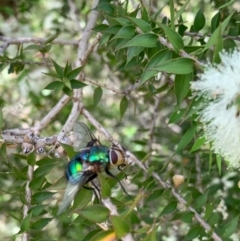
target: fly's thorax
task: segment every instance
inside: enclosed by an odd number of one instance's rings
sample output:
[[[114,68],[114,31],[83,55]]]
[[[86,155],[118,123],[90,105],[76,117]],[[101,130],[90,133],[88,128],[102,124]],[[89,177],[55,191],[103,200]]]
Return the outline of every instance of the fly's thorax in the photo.
[[[120,166],[126,165],[125,164],[125,157],[124,153],[121,149],[113,147],[112,147],[109,152],[109,156],[110,162],[111,165]]]

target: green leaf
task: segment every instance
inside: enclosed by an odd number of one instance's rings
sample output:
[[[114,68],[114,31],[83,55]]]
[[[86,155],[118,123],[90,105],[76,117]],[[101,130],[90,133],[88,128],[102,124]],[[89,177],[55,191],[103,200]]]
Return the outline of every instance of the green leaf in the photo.
[[[190,74],[184,75],[176,75],[174,83],[174,87],[175,93],[177,99],[177,103],[180,107],[180,105],[183,100],[187,95],[189,91],[190,87],[190,82],[193,78],[193,74],[191,72]]]
[[[177,201],[174,201],[166,205],[160,214],[160,217],[166,215],[170,214],[171,213],[176,210],[178,202],[177,204]]]
[[[53,168],[54,166],[55,168],[55,164],[51,164],[47,165],[44,165],[37,168],[34,172],[35,179],[37,177],[38,177],[47,175]]]
[[[119,239],[124,236],[129,232],[129,226],[126,221],[126,220],[127,219],[122,216],[118,216],[112,215],[110,218],[111,221],[115,232],[118,239]]]
[[[77,195],[74,200],[73,209],[73,210],[80,209],[80,210],[86,206],[91,200],[93,195],[93,190],[89,190],[84,188],[82,188]]]
[[[193,240],[193,239],[198,237],[202,230],[201,227],[197,226],[195,227],[194,227],[190,229],[185,237],[185,240]]]
[[[83,209],[81,209],[80,215],[91,221],[99,223],[106,221],[109,215],[109,210],[105,207],[101,205],[90,205],[92,206],[88,206]]]
[[[101,24],[97,26],[92,29],[93,31],[100,32],[104,32],[104,29],[105,31],[108,27],[109,29],[109,25],[103,24]]]
[[[6,161],[8,157],[7,158],[7,154],[6,143],[3,143],[0,148],[0,154]]]
[[[126,111],[128,107],[128,98],[127,100],[126,96],[124,96],[121,101],[120,104],[120,114],[121,118],[122,118]]]
[[[238,0],[231,0],[221,6],[217,8],[219,9],[219,10],[232,5],[233,3],[237,1]]]
[[[176,151],[177,152],[181,151],[186,145],[190,143],[190,142],[193,138],[195,134],[197,127],[196,125],[193,125],[183,136],[178,145]]]
[[[219,173],[219,175],[221,175],[222,165],[222,159],[220,155],[216,155],[216,160]]]
[[[131,61],[129,60],[133,60],[131,59],[139,55],[139,53],[140,53],[145,49],[142,47],[129,47],[127,51],[127,63]]]
[[[132,26],[132,22],[126,18],[124,17],[119,17],[115,18],[111,18],[123,26],[130,26],[128,25]]]
[[[101,12],[103,12],[109,14],[113,14],[114,12],[114,7],[110,4],[106,2],[102,1],[101,0],[97,6],[97,9]]]
[[[60,35],[60,31],[57,30],[55,34],[47,38],[44,42],[44,44],[46,44],[50,43]]]
[[[189,211],[190,212],[186,212],[181,216],[181,220],[186,223],[192,223],[193,221],[194,213],[193,213]]]
[[[29,184],[30,189],[38,190],[42,186],[45,179],[45,176],[39,176],[41,177],[37,177],[32,180]]]
[[[50,51],[51,49],[51,44],[48,44],[44,45],[46,44],[41,44],[39,47],[39,53],[40,51],[43,55],[44,54]]]
[[[206,207],[205,214],[204,218],[207,220],[210,216],[211,217],[212,214],[214,210],[214,206],[211,202],[211,204],[207,204]]]
[[[212,226],[217,225],[215,224],[219,224],[219,220],[220,218],[218,213],[217,212],[213,212],[209,219],[208,218],[208,223]]]
[[[172,113],[170,117],[169,118],[168,124],[169,122],[169,124],[174,123],[180,120],[182,117],[185,111],[185,109],[178,109],[178,108],[173,112]]]
[[[184,48],[184,44],[182,39],[180,35],[172,29],[163,24],[159,24],[162,29],[163,29],[169,40],[173,46],[174,50],[178,53],[180,49],[183,49]]]
[[[37,50],[38,52],[39,48],[39,45],[33,44],[30,45],[23,49],[26,50]]]
[[[128,17],[127,17],[130,21],[134,23],[142,32],[147,33],[151,31],[151,27],[149,23],[143,20],[138,18]]]
[[[97,87],[96,89],[95,87],[93,98],[93,105],[96,106],[97,106],[102,97],[103,91],[101,87]]]
[[[194,204],[194,208],[198,209],[203,207],[206,203],[208,198],[208,192],[205,193],[201,195],[196,199]]]
[[[40,203],[51,197],[56,193],[52,192],[37,192],[39,193],[35,193],[32,197],[32,201],[36,203]]]
[[[110,186],[108,182],[106,182],[106,177],[105,177],[100,173],[98,176],[98,178],[101,184],[101,194],[103,198],[106,198],[110,196],[111,194],[111,190]]]
[[[145,83],[147,80],[159,73],[159,71],[158,70],[154,70],[157,66],[164,63],[168,61],[172,58],[172,52],[167,49],[164,49],[158,52],[154,55],[152,57],[149,61],[145,68],[141,77],[141,84]]]
[[[222,51],[223,47],[223,41],[221,33],[221,22],[220,24],[217,30],[216,30],[218,33],[218,38],[217,36],[214,50],[213,61],[211,61],[215,63],[219,63],[221,62],[220,53]]]
[[[157,44],[158,36],[154,34],[139,34],[120,47],[121,48],[123,48],[135,46],[148,48],[152,48],[157,46]]]
[[[74,79],[79,75],[83,68],[83,66],[79,67],[75,69],[74,69],[68,73],[67,72],[66,78],[68,78],[70,80]]]
[[[55,89],[61,87],[65,86],[64,85],[62,82],[58,81],[53,81],[55,82],[52,82],[45,87],[44,89],[54,90]]]
[[[73,89],[79,89],[84,87],[87,86],[86,84],[78,80],[74,79],[70,80],[72,90]]]
[[[173,22],[179,18],[185,10],[190,0],[187,0],[182,6],[179,11],[177,11],[175,15],[174,20]]]
[[[90,239],[88,238],[87,240],[87,236],[82,240],[84,241],[105,241],[103,240],[108,241],[115,241],[116,239],[116,235],[114,231],[110,230],[106,231],[101,231],[96,234]]]
[[[158,228],[157,224],[156,226],[152,227],[151,230],[147,231],[147,236],[146,234],[144,239],[141,240],[144,241],[157,241],[157,233],[156,235]]]
[[[27,215],[22,221],[20,227],[21,232],[28,232],[30,229],[30,224],[32,215],[31,213]]]
[[[36,164],[36,160],[35,153],[34,152],[30,152],[32,153],[28,154],[27,159],[28,164],[34,166]]]
[[[18,170],[18,167],[17,169],[14,165],[13,168],[15,174],[19,179],[23,180],[27,180],[27,176],[26,173],[24,173]]]
[[[164,189],[162,189],[158,190],[153,191],[153,193],[146,199],[145,203],[147,203],[155,200],[161,197],[164,191]]]
[[[135,33],[135,27],[133,26],[124,26],[126,27],[122,27],[119,31],[112,39],[112,40],[115,39],[119,38],[128,39],[132,39],[134,37]]]
[[[65,85],[63,88],[63,92],[67,95],[71,97],[72,95],[72,90],[70,89]]]
[[[205,137],[199,137],[195,142],[192,147],[190,151],[191,152],[193,152],[197,150],[204,144],[206,140]]]
[[[31,212],[33,217],[38,217],[43,211],[46,207],[48,205],[38,205],[33,207],[28,211]]]
[[[174,74],[188,74],[192,73],[194,69],[193,68],[194,63],[192,59],[186,58],[179,57],[181,58],[172,59],[166,62],[156,66],[157,67],[152,70],[156,70],[160,72],[162,72],[161,71]]]
[[[74,147],[70,145],[63,143],[60,144],[63,146],[63,147],[67,154],[70,159],[74,157],[76,154],[75,150],[74,152]]]
[[[54,65],[55,70],[61,80],[64,76],[63,75],[63,72],[64,74],[62,67],[60,66],[52,59],[52,61]]]
[[[219,35],[219,30],[220,26],[217,27],[219,28],[217,28],[210,37],[207,43],[201,52],[204,52],[205,51],[215,44]],[[234,13],[231,14],[222,22],[221,27],[221,34],[222,34],[225,29],[228,25],[228,24]]]
[[[197,32],[201,30],[205,25],[205,19],[204,15],[202,11],[202,9],[198,9],[200,10],[198,11],[195,17],[193,26],[195,31]]]
[[[41,218],[41,219],[35,222],[31,225],[31,228],[35,230],[43,229],[51,220],[52,222],[52,218]]]
[[[220,23],[221,17],[221,16],[220,12],[217,12],[211,20],[211,31],[212,33],[216,30]]]
[[[50,73],[52,72],[48,73],[43,73],[43,74],[50,76],[54,78],[60,79],[62,78],[58,78],[60,77],[55,73]]]
[[[224,230],[223,234],[223,238],[225,238],[229,237],[236,231],[238,224],[239,215],[237,216],[226,224],[222,229],[223,230]]]

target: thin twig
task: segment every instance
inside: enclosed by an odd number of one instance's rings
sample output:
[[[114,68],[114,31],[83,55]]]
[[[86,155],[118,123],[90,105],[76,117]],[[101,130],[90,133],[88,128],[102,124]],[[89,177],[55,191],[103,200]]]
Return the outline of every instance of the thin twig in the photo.
[[[33,61],[23,60],[13,60],[15,61],[5,59],[4,60],[0,60],[0,63],[4,63],[13,64],[11,63],[17,64],[32,65],[44,66],[48,66],[50,67],[54,65],[50,62],[44,62],[46,61],[42,62]]]
[[[213,34],[203,34],[195,32],[185,32],[184,35],[192,37],[197,37],[202,38],[207,36],[208,37],[209,37]],[[226,39],[230,39],[240,41],[240,36],[236,36],[222,35],[222,37]]]
[[[31,127],[31,131],[35,132],[40,131],[48,125],[56,116],[63,108],[68,102],[69,102],[70,98],[68,95],[64,95],[58,102],[48,113],[45,117],[32,128]]]
[[[79,20],[76,6],[73,0],[67,0],[69,7],[70,11],[70,15],[72,19],[76,26],[79,33],[79,35],[82,31],[82,29],[80,25],[80,21]]]
[[[37,44],[44,43],[47,39],[40,38],[28,37],[14,38],[2,36],[0,36],[0,41],[8,43],[9,45],[12,44],[18,44],[29,43],[33,43]],[[51,42],[51,43],[56,44],[65,45],[69,45],[78,46],[79,42],[78,40],[70,40],[56,39]]]

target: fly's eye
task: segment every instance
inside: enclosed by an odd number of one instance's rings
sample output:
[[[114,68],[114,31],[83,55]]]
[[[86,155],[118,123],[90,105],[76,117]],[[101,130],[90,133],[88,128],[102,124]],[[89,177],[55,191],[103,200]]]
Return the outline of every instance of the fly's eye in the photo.
[[[111,150],[110,153],[110,160],[113,165],[119,165],[123,164],[124,159],[123,156],[122,152],[117,151],[115,150]]]

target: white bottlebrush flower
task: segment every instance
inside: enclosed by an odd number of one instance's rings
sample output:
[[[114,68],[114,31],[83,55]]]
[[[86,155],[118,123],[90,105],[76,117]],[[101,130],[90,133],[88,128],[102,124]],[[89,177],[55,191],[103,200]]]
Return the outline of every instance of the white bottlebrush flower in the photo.
[[[199,75],[199,80],[191,83],[191,88],[194,95],[203,96],[206,102],[205,102],[200,111],[200,119],[203,124],[206,139],[212,143],[212,148],[214,152],[222,156],[228,162],[229,167],[240,168],[240,50],[236,50],[231,53],[224,52],[220,55],[221,59],[221,63],[217,65],[209,64],[207,65],[203,74]]]

